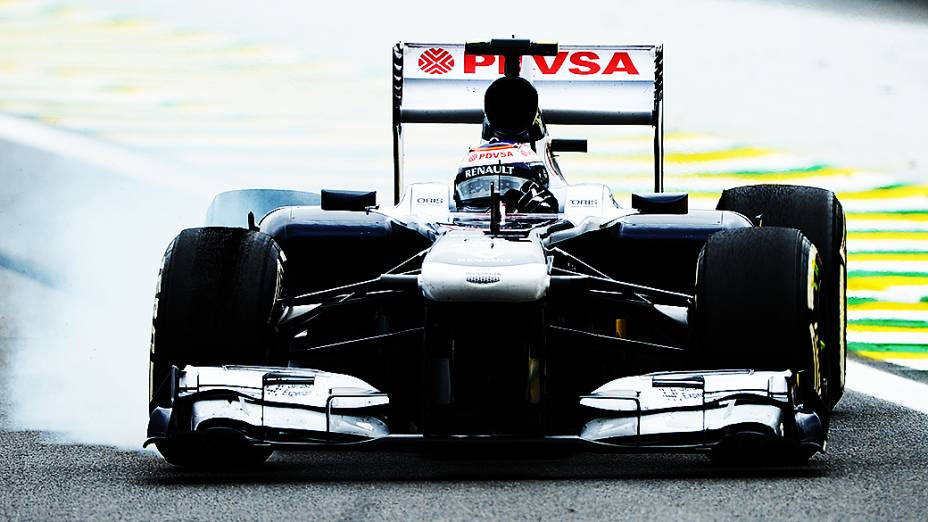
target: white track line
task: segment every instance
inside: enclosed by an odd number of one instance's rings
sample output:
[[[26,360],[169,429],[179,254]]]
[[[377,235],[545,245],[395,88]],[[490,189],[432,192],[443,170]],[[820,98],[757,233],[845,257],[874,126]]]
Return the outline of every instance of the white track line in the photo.
[[[851,390],[878,398],[924,413],[928,414],[928,385],[889,373],[860,362],[848,359],[846,368],[847,374],[846,387]]]

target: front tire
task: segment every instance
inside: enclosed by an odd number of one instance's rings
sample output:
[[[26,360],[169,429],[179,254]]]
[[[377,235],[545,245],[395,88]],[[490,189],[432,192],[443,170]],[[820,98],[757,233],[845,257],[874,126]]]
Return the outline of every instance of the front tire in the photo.
[[[764,227],[732,230],[711,235],[699,257],[697,268],[696,297],[693,312],[694,341],[703,364],[711,368],[746,368],[762,370],[786,370],[817,372],[819,350],[817,332],[819,261],[815,247],[796,229]]]
[[[206,227],[183,230],[171,243],[163,258],[156,291],[150,359],[150,411],[157,407],[171,407],[171,385],[168,381],[172,367],[183,368],[188,365],[215,366],[230,364],[257,365],[284,364],[276,327],[283,284],[283,254],[273,238],[260,232],[234,228]],[[160,442],[156,445],[169,463],[185,466],[207,466],[218,462],[215,448],[234,447],[235,451],[226,453],[224,459],[246,463],[267,459],[271,452],[252,451],[241,445],[215,444],[212,449],[192,437]]]
[[[168,439],[155,444],[165,461],[173,465],[186,468],[214,470],[223,469],[248,469],[265,463],[274,451],[270,446],[259,446],[248,443],[241,435],[230,430],[220,430],[214,429],[204,433],[198,433],[187,437]]]
[[[816,249],[808,239],[796,229],[765,227],[724,231],[711,235],[698,259],[695,304],[691,314],[694,347],[698,356],[691,364],[705,369],[724,369],[735,368],[797,372],[800,394],[796,402],[804,411],[819,412],[825,410],[820,366],[821,352],[818,334],[820,262]],[[765,463],[771,456],[774,463],[805,462],[819,447],[784,441],[766,425],[747,425],[729,432],[723,442],[712,455],[715,460],[722,462]]]

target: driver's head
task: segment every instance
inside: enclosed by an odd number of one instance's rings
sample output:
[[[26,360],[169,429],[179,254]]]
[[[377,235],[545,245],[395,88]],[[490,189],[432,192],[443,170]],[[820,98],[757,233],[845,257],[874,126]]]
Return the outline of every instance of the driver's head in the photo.
[[[455,180],[455,201],[459,209],[486,210],[490,205],[492,183],[504,201],[517,199],[530,187],[548,188],[548,175],[544,164],[527,143],[491,142],[469,150],[458,170]]]

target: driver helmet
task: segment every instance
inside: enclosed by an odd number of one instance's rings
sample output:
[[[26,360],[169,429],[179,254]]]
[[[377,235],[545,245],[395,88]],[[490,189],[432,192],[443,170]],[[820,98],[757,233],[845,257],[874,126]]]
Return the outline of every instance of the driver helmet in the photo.
[[[502,201],[516,201],[531,189],[547,189],[549,181],[548,173],[544,164],[537,154],[528,144],[502,141],[493,141],[470,149],[459,167],[455,182],[454,196],[457,207],[463,210],[484,211],[490,207],[491,193],[491,184],[495,187]]]

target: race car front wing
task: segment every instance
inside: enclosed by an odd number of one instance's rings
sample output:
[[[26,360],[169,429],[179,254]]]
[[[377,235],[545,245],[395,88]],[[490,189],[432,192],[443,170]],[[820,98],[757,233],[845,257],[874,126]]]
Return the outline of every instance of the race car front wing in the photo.
[[[820,415],[798,402],[799,375],[788,371],[717,370],[698,372],[664,372],[616,379],[577,399],[589,419],[577,434],[540,437],[526,442],[556,443],[603,451],[642,451],[703,452],[733,442],[755,441],[798,449],[809,454],[825,450],[825,430]],[[172,406],[155,408],[150,417],[146,445],[176,437],[207,436],[212,432],[237,433],[248,443],[283,449],[306,449],[355,445],[437,442],[442,438],[390,432],[386,418],[389,396],[360,379],[346,375],[308,369],[235,366],[209,367],[189,367],[174,370],[169,382],[174,386]],[[457,442],[506,438],[479,436],[444,436],[445,440]]]

